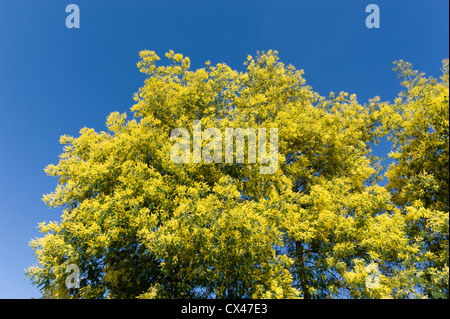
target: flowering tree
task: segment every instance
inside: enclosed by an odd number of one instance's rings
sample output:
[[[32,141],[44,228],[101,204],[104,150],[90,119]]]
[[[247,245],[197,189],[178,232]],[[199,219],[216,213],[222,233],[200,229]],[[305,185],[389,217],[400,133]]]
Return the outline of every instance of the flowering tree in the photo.
[[[413,71],[409,64],[400,61],[396,66],[406,89],[394,103],[385,103],[376,98],[361,106],[355,96],[344,92],[324,98],[305,84],[303,72],[279,62],[276,50],[246,58],[246,72],[238,72],[223,63],[212,66],[208,61],[204,68],[192,71],[189,58],[171,51],[166,54],[169,64],[157,66],[158,57],[153,51],[142,51],[138,67],[147,77],[143,86],[134,96],[136,103],[131,109],[135,119],[128,120],[126,114],[110,113],[106,122],[108,133],[82,128],[79,137],[61,136],[64,151],[57,165],[48,165],[45,173],[59,178],[55,191],[43,197],[47,206],[64,208],[61,220],[39,224],[44,236],[30,242],[40,263],[27,269],[27,274],[47,298],[341,298],[370,298],[448,297],[448,62],[444,62],[444,74],[440,82]],[[170,151],[177,141],[169,137],[175,128],[186,128],[193,135],[192,123],[200,120],[203,130],[239,128],[277,130],[277,169],[272,174],[261,174],[261,162],[249,161],[247,151],[245,161],[173,162]],[[381,169],[379,159],[371,154],[371,147],[382,135],[391,138],[394,149],[390,155],[395,161],[388,171],[389,185],[380,187]],[[68,286],[66,268],[74,263],[80,269],[80,288]],[[200,140],[203,149],[207,145],[209,136]],[[194,140],[189,140],[189,148],[194,149]]]

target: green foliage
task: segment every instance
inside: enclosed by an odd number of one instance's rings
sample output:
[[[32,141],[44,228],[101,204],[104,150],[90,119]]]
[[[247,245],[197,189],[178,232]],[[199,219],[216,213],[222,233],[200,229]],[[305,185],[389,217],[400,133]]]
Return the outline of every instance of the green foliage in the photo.
[[[303,72],[279,62],[276,50],[246,58],[246,72],[236,72],[223,63],[191,71],[189,58],[171,51],[167,53],[168,66],[157,66],[158,57],[153,51],[142,51],[138,69],[147,75],[144,85],[134,96],[136,103],[131,109],[135,118],[127,121],[127,114],[111,113],[106,122],[108,133],[82,128],[79,137],[61,136],[64,151],[57,165],[47,165],[46,174],[59,178],[56,190],[42,198],[49,207],[63,207],[62,220],[38,225],[44,236],[31,242],[39,264],[28,269],[27,274],[47,298],[438,298],[448,297],[448,62],[444,62],[444,76],[438,81],[412,70],[410,64],[400,61],[396,65],[406,89],[393,104],[372,100],[366,105],[359,104],[355,96],[343,92],[323,98],[304,83]],[[192,122],[201,118],[203,128],[278,128],[278,170],[273,174],[259,174],[260,163],[176,164],[170,160],[171,130],[186,127],[192,135]],[[395,160],[388,170],[389,183],[386,188],[379,185],[381,168],[377,157],[371,155],[371,146],[385,135],[394,142],[391,157]],[[76,264],[80,269],[80,289],[66,287],[66,266]],[[380,269],[380,281],[377,287],[367,287],[368,265],[375,265]]]

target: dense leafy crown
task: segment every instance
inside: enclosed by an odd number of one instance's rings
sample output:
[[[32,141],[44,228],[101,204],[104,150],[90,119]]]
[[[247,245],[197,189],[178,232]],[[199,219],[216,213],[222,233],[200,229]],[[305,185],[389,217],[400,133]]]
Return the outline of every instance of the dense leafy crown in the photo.
[[[189,58],[171,51],[167,53],[168,66],[157,66],[158,57],[153,51],[141,51],[138,69],[147,75],[144,86],[134,95],[136,103],[131,109],[135,118],[129,121],[126,114],[110,113],[106,122],[108,133],[83,127],[79,137],[61,136],[64,150],[57,165],[48,165],[45,173],[59,178],[55,191],[43,197],[47,206],[64,208],[60,221],[39,224],[43,236],[30,242],[40,263],[27,269],[27,274],[47,298],[379,298],[448,297],[449,100],[448,61],[444,61],[442,78],[437,80],[414,71],[409,63],[398,61],[396,67],[405,89],[393,103],[381,102],[377,97],[362,106],[355,96],[343,92],[323,97],[306,85],[303,72],[279,62],[276,50],[247,57],[245,72],[237,72],[222,62],[192,71]],[[260,163],[199,163],[177,164],[170,160],[171,130],[185,127],[192,133],[193,120],[201,120],[202,128],[278,128],[278,170],[273,174],[259,174]],[[388,184],[383,187],[380,160],[371,154],[371,148],[383,136],[392,141],[391,164],[387,171]],[[68,288],[66,268],[72,263],[80,268],[80,288]],[[374,264],[381,274],[375,287],[366,283]]]

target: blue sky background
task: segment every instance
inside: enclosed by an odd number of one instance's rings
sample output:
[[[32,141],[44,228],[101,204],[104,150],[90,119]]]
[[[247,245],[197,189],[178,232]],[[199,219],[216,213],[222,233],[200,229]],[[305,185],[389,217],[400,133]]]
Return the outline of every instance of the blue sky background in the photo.
[[[282,1],[214,1],[112,0],[108,1],[88,0],[13,0],[0,0],[0,298],[27,298],[40,296],[39,291],[24,279],[24,270],[36,262],[28,242],[39,234],[36,228],[38,222],[59,219],[62,210],[47,208],[41,200],[42,195],[55,189],[57,179],[45,176],[43,168],[48,164],[57,162],[62,149],[58,142],[61,134],[77,135],[83,126],[104,130],[106,116],[113,111],[128,112],[133,103],[132,96],[143,83],[144,77],[136,67],[139,51],[145,49],[154,50],[161,58],[170,49],[190,57],[192,69],[202,67],[207,59],[213,63],[224,62],[235,69],[243,70],[247,54],[255,55],[257,51],[273,49],[278,51],[282,62],[304,70],[307,83],[322,95],[343,90],[357,95],[361,104],[378,95],[383,100],[393,100],[401,89],[392,67],[393,60],[402,59],[413,63],[414,67],[430,75],[441,76],[442,59],[449,57],[449,2],[445,0],[408,0]],[[371,3],[379,5],[381,13],[381,29],[367,29],[365,7]],[[80,6],[80,29],[67,29],[65,8],[70,2]],[[376,149],[383,156],[387,145],[382,145]]]

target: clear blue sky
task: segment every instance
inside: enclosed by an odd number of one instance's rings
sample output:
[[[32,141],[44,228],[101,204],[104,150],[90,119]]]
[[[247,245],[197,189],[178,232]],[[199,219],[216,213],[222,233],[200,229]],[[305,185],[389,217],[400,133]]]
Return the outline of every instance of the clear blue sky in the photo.
[[[361,104],[377,94],[384,100],[393,100],[401,88],[392,68],[392,61],[403,58],[427,74],[439,76],[442,59],[449,57],[449,3],[445,0],[392,0],[264,1],[191,1],[135,0],[125,1],[73,0],[69,1],[55,0],[0,0],[0,275],[0,298],[22,298],[39,297],[39,291],[24,279],[24,270],[36,261],[27,243],[39,234],[36,228],[38,222],[59,219],[62,210],[47,208],[41,200],[42,195],[53,190],[58,180],[45,175],[43,168],[48,164],[57,162],[62,149],[58,142],[61,134],[77,135],[83,126],[104,130],[105,117],[112,111],[128,112],[133,103],[132,96],[143,83],[144,76],[137,70],[138,52],[143,49],[155,50],[161,57],[170,49],[190,57],[193,68],[203,67],[205,61],[224,62],[237,70],[244,70],[243,62],[248,54],[254,55],[259,50],[277,49],[283,62],[304,70],[307,83],[322,95],[343,90],[358,95]],[[373,2],[380,7],[381,29],[368,29],[365,25],[365,6]],[[65,7],[71,3],[77,4],[81,11],[80,29],[67,29]]]

